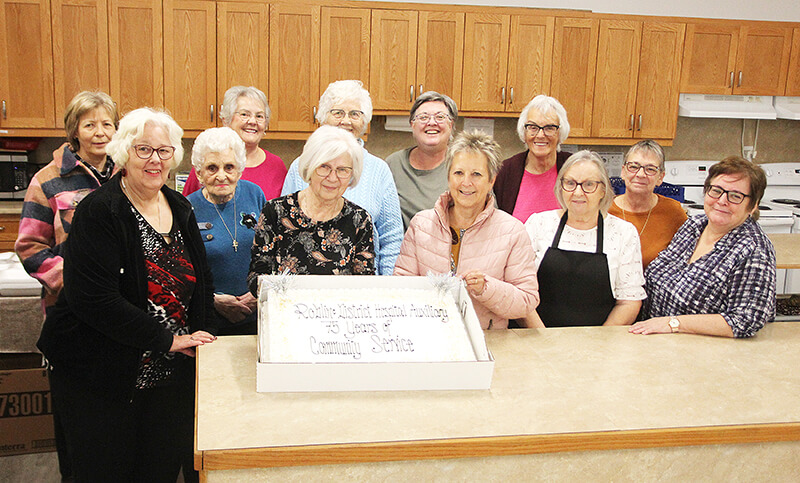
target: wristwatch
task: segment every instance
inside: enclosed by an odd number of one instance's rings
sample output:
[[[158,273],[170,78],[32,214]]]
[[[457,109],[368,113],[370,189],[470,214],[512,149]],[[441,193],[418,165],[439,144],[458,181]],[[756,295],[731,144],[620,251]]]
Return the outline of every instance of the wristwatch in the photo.
[[[668,323],[672,333],[676,333],[679,332],[680,322],[678,318],[673,316],[671,316]]]

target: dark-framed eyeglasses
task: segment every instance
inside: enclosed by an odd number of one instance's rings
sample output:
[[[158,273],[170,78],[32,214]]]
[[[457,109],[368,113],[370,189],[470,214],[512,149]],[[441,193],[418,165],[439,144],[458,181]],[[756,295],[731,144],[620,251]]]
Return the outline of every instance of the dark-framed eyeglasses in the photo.
[[[337,167],[335,170],[336,176],[341,180],[349,179],[352,175],[353,171],[353,167]],[[326,164],[322,164],[315,169],[315,173],[319,176],[323,178],[327,178],[331,173],[334,169],[330,165]]]
[[[525,130],[532,136],[536,136],[541,129],[545,136],[552,137],[556,135],[560,127],[559,125],[549,124],[544,126],[540,126],[535,123],[526,123],[524,126]]]
[[[628,162],[623,165],[629,173],[635,175],[639,172],[640,169],[643,169],[645,174],[648,176],[655,176],[661,171],[660,167],[652,165],[644,165],[634,162]]]
[[[432,118],[436,124],[441,124],[452,119],[449,114],[442,112],[433,114],[423,113],[418,114],[414,116],[413,121],[418,122],[424,124],[428,123]]]
[[[133,145],[134,151],[139,158],[145,160],[150,159],[154,151],[156,152],[159,159],[163,161],[171,159],[174,155],[175,147],[171,146],[163,146],[156,148],[146,144],[136,144],[138,145]]]
[[[561,185],[562,189],[569,192],[574,192],[579,185],[583,192],[587,194],[594,193],[600,186],[604,186],[604,183],[602,181],[592,180],[587,180],[583,182],[578,182],[574,180],[566,178],[561,178]]]
[[[724,193],[727,197],[728,201],[733,204],[740,204],[747,198],[752,196],[738,191],[732,190],[726,190],[720,186],[714,185],[710,185],[710,187],[706,190],[706,194],[711,197],[715,199],[720,199]]]
[[[343,119],[346,115],[349,119],[357,121],[360,120],[364,117],[364,112],[359,110],[353,110],[347,111],[340,109],[330,109],[329,114],[338,120]]]
[[[247,122],[251,119],[255,119],[258,124],[266,124],[267,120],[266,113],[262,112],[253,113],[249,111],[245,110],[241,110],[234,113],[239,118],[241,122]]]

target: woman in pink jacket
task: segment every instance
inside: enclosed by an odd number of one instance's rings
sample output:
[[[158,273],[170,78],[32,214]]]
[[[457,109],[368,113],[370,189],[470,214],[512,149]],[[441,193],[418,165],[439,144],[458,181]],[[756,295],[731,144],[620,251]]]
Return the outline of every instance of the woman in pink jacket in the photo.
[[[534,254],[530,241],[522,224],[512,216],[495,208],[492,188],[501,164],[498,145],[490,136],[478,131],[461,133],[450,145],[446,154],[449,190],[441,195],[433,209],[420,212],[411,221],[404,238],[394,271],[394,275],[425,275],[429,273],[454,273],[464,280],[482,327],[499,329],[508,327],[509,319],[521,318],[538,305],[539,298]]]

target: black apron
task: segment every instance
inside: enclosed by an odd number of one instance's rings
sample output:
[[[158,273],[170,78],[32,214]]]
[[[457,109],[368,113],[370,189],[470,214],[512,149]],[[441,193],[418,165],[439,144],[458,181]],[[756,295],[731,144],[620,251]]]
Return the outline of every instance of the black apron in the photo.
[[[547,249],[537,272],[539,286],[540,302],[536,310],[546,327],[591,326],[598,326],[604,323],[616,302],[611,288],[607,257],[603,252],[603,216],[598,213],[596,252],[592,253],[564,250],[557,248],[567,220],[567,211],[561,219],[551,247]]]

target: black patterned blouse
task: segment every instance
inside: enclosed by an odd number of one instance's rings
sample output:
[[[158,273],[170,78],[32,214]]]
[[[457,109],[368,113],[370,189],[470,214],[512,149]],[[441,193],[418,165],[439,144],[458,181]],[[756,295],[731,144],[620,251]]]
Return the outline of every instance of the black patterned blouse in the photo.
[[[315,223],[301,211],[298,200],[298,192],[289,195],[271,200],[264,205],[255,232],[254,243],[252,247],[248,285],[251,291],[256,295],[258,275],[280,273],[330,275],[346,274],[371,275],[375,273],[374,262],[373,228],[371,219],[367,211],[345,199],[341,212],[330,220]]]

